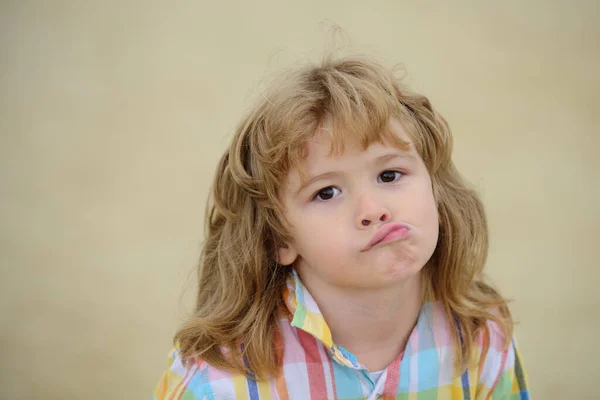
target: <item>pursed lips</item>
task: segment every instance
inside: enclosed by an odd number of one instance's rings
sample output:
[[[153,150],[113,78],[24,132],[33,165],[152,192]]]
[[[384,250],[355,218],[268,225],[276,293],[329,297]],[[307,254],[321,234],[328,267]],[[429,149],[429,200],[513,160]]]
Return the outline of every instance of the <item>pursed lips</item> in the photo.
[[[368,244],[360,251],[367,251],[374,247],[378,245],[388,243],[397,240],[406,238],[410,233],[410,228],[406,224],[398,223],[389,223],[385,224],[377,230]]]

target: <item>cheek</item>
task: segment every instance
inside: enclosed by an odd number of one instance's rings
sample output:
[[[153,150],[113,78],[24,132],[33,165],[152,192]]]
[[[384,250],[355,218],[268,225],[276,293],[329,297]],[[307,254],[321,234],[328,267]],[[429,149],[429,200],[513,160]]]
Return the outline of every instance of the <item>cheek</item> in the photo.
[[[437,203],[432,194],[429,198],[428,205],[426,211],[426,215],[425,217],[428,222],[433,228],[434,226],[436,233],[439,229],[439,214],[438,210]]]
[[[438,240],[439,234],[439,215],[438,211],[437,204],[432,194],[426,204],[428,204],[424,211],[424,215],[423,215],[426,232],[428,243],[428,249],[432,255],[435,248]]]
[[[346,243],[348,230],[344,229],[344,225],[340,219],[330,215],[328,217],[308,215],[305,214],[303,219],[298,221],[297,228],[294,235],[300,255],[304,258],[327,258],[336,257],[344,247],[344,243]]]
[[[419,195],[414,197],[411,206],[411,213],[414,218],[412,222],[416,224],[418,229],[422,232],[427,243],[432,242],[436,243],[439,233],[439,221],[437,205],[433,194],[433,190],[428,186],[424,186]]]

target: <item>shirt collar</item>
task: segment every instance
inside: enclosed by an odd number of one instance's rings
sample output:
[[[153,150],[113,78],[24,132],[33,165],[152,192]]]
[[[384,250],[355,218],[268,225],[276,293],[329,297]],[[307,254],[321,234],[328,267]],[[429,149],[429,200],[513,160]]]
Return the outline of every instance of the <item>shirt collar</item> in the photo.
[[[294,268],[287,277],[283,292],[283,296],[286,306],[292,317],[291,324],[293,327],[309,333],[319,341],[328,349],[335,361],[345,366],[357,369],[366,369],[358,361],[356,357],[344,348],[333,343],[331,332],[316,302],[307,289],[302,283]]]
[[[303,331],[311,335],[323,344],[335,361],[342,365],[356,369],[366,369],[357,359],[354,355],[344,348],[333,343],[331,332],[316,302],[302,282],[293,268],[288,275],[283,290],[283,296],[287,310],[290,314],[292,327]],[[441,305],[434,301],[423,304],[415,327],[410,335],[404,354],[410,357],[414,353],[424,349],[433,349],[446,344],[445,336],[450,330]]]

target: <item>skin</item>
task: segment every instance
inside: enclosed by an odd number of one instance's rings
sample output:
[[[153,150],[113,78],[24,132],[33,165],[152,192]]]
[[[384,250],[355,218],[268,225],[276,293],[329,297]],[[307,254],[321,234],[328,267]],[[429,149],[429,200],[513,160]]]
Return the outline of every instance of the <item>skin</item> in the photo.
[[[326,134],[318,131],[308,145],[308,156],[299,167],[308,178],[303,181],[299,169],[289,171],[281,195],[293,240],[278,251],[279,262],[284,265],[293,264],[303,283],[316,301],[331,330],[334,342],[350,351],[371,371],[383,369],[402,351],[415,324],[422,305],[421,284],[421,271],[434,252],[439,232],[438,214],[430,177],[425,165],[400,123],[392,118],[389,126],[392,131],[411,145],[409,151],[378,143],[373,144],[365,150],[357,143],[347,143],[343,155],[330,154],[331,143]],[[379,228],[390,223],[401,223],[408,227],[408,236],[364,250]]]

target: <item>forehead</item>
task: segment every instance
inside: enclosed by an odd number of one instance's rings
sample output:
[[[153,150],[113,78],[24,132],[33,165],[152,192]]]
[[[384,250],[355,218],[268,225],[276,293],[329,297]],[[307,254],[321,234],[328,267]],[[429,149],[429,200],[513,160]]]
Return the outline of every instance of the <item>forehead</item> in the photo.
[[[325,172],[329,169],[349,169],[355,166],[355,163],[377,158],[385,154],[394,153],[398,155],[419,158],[412,139],[397,119],[391,119],[386,131],[376,135],[371,135],[366,141],[364,137],[357,137],[353,135],[334,135],[327,125],[321,127],[304,143],[300,156],[291,164],[287,174],[286,185],[290,184],[291,186],[302,185],[313,176]]]
[[[321,161],[339,159],[346,155],[349,156],[367,152],[371,152],[373,148],[390,148],[403,153],[410,153],[417,155],[413,141],[400,122],[393,117],[389,122],[386,131],[375,135],[371,135],[367,138],[350,135],[333,135],[329,126],[326,125],[319,128],[306,142],[303,149],[302,155],[296,164],[291,167],[293,168],[304,170]]]

